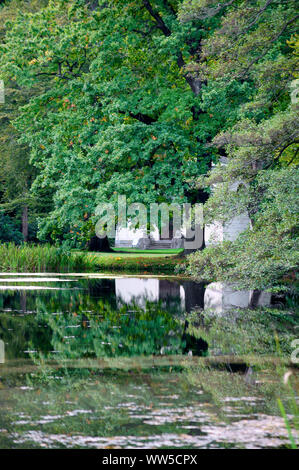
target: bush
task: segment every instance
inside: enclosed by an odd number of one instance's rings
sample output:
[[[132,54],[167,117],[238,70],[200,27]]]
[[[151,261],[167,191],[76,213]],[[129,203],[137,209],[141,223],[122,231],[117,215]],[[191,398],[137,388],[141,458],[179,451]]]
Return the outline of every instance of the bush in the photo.
[[[187,258],[186,272],[196,278],[202,280],[235,283],[237,288],[259,289],[282,288],[288,278],[294,281],[299,263],[298,238],[298,221],[299,217],[298,206],[298,168],[286,168],[281,170],[261,171],[254,190],[263,195],[259,210],[254,219],[253,229],[242,233],[235,242],[225,242],[216,246],[210,246],[203,251],[192,254]]]
[[[0,213],[0,242],[14,242],[15,244],[19,244],[24,241],[23,240],[23,236],[19,229],[16,226],[12,218],[2,213]]]

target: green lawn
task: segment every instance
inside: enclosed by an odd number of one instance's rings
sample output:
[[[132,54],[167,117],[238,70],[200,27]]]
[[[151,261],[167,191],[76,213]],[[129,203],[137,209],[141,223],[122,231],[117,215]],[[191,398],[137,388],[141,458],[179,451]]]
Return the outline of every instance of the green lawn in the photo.
[[[118,249],[111,253],[85,252],[86,256],[96,267],[99,272],[121,272],[147,274],[175,274],[175,267],[184,261],[176,256],[184,250],[150,250]]]
[[[131,248],[111,248],[117,253],[138,254],[136,255],[145,254],[146,256],[150,256],[153,254],[158,254],[164,256],[165,254],[165,256],[173,254],[178,254],[184,251],[183,250],[182,248],[178,249],[162,249],[150,250],[146,250]]]

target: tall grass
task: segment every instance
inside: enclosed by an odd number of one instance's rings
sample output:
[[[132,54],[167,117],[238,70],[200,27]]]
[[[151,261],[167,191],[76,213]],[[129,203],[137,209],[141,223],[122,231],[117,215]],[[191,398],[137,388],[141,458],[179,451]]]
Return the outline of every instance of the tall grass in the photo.
[[[23,244],[17,246],[11,242],[6,244],[0,244],[0,272],[62,272],[117,272],[151,274],[174,274],[174,269],[181,261],[174,256],[164,257],[160,257],[156,255],[148,257],[137,256],[133,258],[131,253],[122,253],[118,256],[115,254],[79,252],[66,252],[60,249],[50,245],[37,245]]]
[[[296,442],[290,423],[289,419],[285,410],[285,408],[280,398],[277,399],[279,409],[282,416],[284,420],[288,435],[290,442],[290,446],[293,450],[298,448]],[[291,405],[293,413],[294,421],[294,426],[298,433],[299,427],[299,410],[294,393],[293,389],[290,387],[291,391],[294,396],[290,399],[292,399]]]
[[[59,249],[49,245],[32,245],[24,244],[17,246],[12,243],[0,244],[0,271],[5,272],[81,272],[96,271],[96,264],[93,258],[89,257],[82,253],[68,253],[64,252]]]

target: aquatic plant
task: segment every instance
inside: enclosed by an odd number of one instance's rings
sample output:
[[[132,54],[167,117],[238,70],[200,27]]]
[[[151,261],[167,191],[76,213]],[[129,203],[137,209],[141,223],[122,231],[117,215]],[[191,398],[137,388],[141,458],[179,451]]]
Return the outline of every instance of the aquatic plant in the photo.
[[[0,244],[0,270],[3,272],[65,272],[96,271],[96,264],[94,259],[86,256],[82,253],[72,253],[63,251],[53,246],[47,244],[43,245],[36,245],[22,244],[21,246],[17,246],[11,242],[6,244]]]

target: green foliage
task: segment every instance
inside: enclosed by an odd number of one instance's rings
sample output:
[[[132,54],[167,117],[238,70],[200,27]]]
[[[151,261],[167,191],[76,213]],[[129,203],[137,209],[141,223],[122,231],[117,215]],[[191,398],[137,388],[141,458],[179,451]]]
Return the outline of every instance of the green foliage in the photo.
[[[212,194],[205,206],[205,223],[216,221],[227,222],[234,216],[245,212],[249,214],[253,227],[241,236],[233,243],[227,242],[190,256],[187,263],[187,272],[201,279],[235,282],[238,287],[257,288],[278,287],[285,276],[293,278],[298,265],[298,185],[298,127],[297,123],[298,103],[293,98],[298,58],[298,42],[295,34],[298,17],[294,2],[258,1],[242,2],[236,6],[234,2],[218,4],[211,0],[184,2],[180,13],[182,21],[201,21],[205,18],[222,16],[218,27],[203,42],[203,56],[209,64],[199,63],[193,70],[207,78],[207,87],[203,93],[208,106],[218,97],[217,86],[219,90],[218,112],[224,114],[229,125],[213,138],[213,144],[221,154],[227,156],[227,165],[218,164],[208,174],[198,179],[198,186],[212,188]],[[245,100],[238,103],[238,115],[234,121],[230,119],[232,115],[225,106],[231,107],[240,96],[242,88],[247,89]],[[229,102],[225,102],[225,95],[234,86],[237,95]]]
[[[221,279],[233,278],[241,284],[267,287],[278,284],[280,278],[293,272],[297,264],[295,248],[297,216],[293,219],[296,194],[286,190],[285,203],[274,190],[277,183],[295,189],[293,169],[298,163],[297,103],[292,97],[297,86],[298,38],[296,31],[298,17],[295,1],[261,0],[217,2],[213,0],[101,0],[97,4],[82,0],[41,2],[39,6],[32,0],[23,8],[13,10],[14,1],[1,10],[2,16],[0,74],[7,84],[9,111],[4,106],[5,136],[0,150],[4,157],[0,166],[2,208],[19,217],[21,197],[39,220],[39,236],[41,240],[62,242],[68,247],[83,247],[94,231],[96,205],[105,202],[117,203],[118,194],[126,194],[128,202],[194,202],[200,200],[217,183],[206,206],[206,220],[228,220],[232,215],[248,211],[254,230],[241,236],[238,242],[190,256],[188,271],[197,276]],[[210,174],[210,162],[216,162],[219,155],[228,156],[228,165],[218,165]],[[17,136],[21,136],[17,154],[13,158],[13,146]],[[19,182],[9,175],[22,174]],[[238,191],[231,191],[231,184],[239,185]],[[18,198],[14,193],[14,185],[18,190]],[[272,179],[272,187],[265,184]],[[288,216],[288,205],[293,208]]]
[[[3,214],[4,213],[0,213],[0,242],[13,242],[17,244],[21,243],[23,240],[23,238],[22,234],[18,229],[15,224],[13,219],[8,216]]]
[[[115,253],[111,254],[76,252],[70,252],[48,245],[26,245],[18,246],[12,243],[5,243],[0,246],[0,271],[7,272],[114,272],[120,272],[147,274],[174,274],[175,268],[183,261],[172,254],[168,256],[155,254],[151,255],[147,255],[128,253]],[[11,221],[7,216],[3,216],[3,221],[8,221],[3,226],[3,232],[0,231],[7,240],[3,240],[4,242],[11,241],[12,237],[15,237],[15,243],[23,241],[21,232],[16,231]]]
[[[169,256],[148,253],[146,254],[142,254],[124,253],[120,252],[120,253],[109,254],[99,253],[85,254],[86,259],[88,259],[97,264],[97,270],[101,272],[123,272],[130,273],[153,274],[174,274],[175,270],[184,260],[170,254]]]
[[[162,346],[168,346],[170,354],[181,352],[182,346],[181,336],[183,328],[179,321],[173,316],[172,312],[163,311],[162,307],[148,301],[145,310],[135,304],[127,305],[119,305],[117,310],[108,303],[101,300],[96,304],[97,314],[83,313],[70,319],[69,315],[54,315],[46,313],[38,315],[38,318],[52,330],[52,345],[54,350],[59,352],[59,359],[96,358],[147,355],[159,353]],[[63,337],[68,336],[71,327],[80,324],[79,328],[71,330],[74,337],[67,341],[60,341]],[[49,353],[49,357],[54,356]],[[89,328],[87,328],[87,319]]]
[[[117,193],[126,194],[129,202],[138,201],[146,203],[168,201],[187,202],[190,189],[189,179],[205,172],[214,152],[204,147],[205,141],[218,130],[218,123],[213,124],[206,113],[199,115],[200,99],[198,95],[201,85],[192,77],[184,73],[185,56],[189,57],[194,46],[199,43],[204,32],[178,22],[176,8],[158,0],[152,3],[136,1],[129,3],[120,1],[99,2],[99,8],[90,10],[84,1],[68,2],[55,1],[34,14],[23,13],[7,25],[7,31],[2,48],[1,71],[4,78],[11,77],[19,84],[26,87],[45,86],[47,91],[30,100],[15,123],[22,136],[22,141],[31,147],[31,161],[38,173],[31,190],[37,199],[46,187],[53,192],[54,211],[40,221],[40,238],[66,239],[73,243],[82,243],[91,234],[85,228],[94,214],[95,207],[99,202],[116,201]]]
[[[291,344],[293,340],[297,338],[296,326],[298,323],[298,311],[288,310],[276,308],[258,308],[256,309],[235,309],[220,316],[211,311],[205,311],[204,316],[204,327],[198,328],[198,335],[206,340],[209,345],[209,352],[211,356],[217,354],[243,356],[241,355],[282,356],[289,357],[293,350]],[[276,338],[278,338],[280,348],[277,350]],[[194,318],[195,313],[191,314]]]
[[[203,251],[192,254],[188,257],[187,272],[199,279],[216,280],[227,282],[235,282],[237,286],[247,288],[266,289],[281,286],[283,277],[294,276],[299,263],[298,250],[298,224],[299,220],[298,203],[298,171],[295,167],[269,171],[260,171],[249,201],[253,207],[256,202],[256,194],[259,194],[259,210],[255,212],[253,228],[241,234],[235,242],[225,242],[217,246],[210,246]]]
[[[36,94],[41,92],[41,88],[37,85],[31,89],[26,89],[21,86],[10,75],[5,82],[5,103],[0,103],[0,123],[1,127],[0,146],[0,209],[15,219],[16,223],[21,226],[22,213],[25,208],[29,215],[29,239],[34,239],[36,222],[37,216],[44,211],[49,209],[48,203],[47,192],[44,192],[43,197],[38,199],[33,197],[30,191],[31,184],[37,174],[36,169],[29,163],[30,149],[28,144],[19,142],[20,134],[14,126],[13,122],[20,114],[19,108],[25,104]],[[0,43],[4,41],[9,22],[14,21],[21,11],[29,13],[36,11],[46,5],[47,1],[42,1],[30,0],[28,3],[20,0],[13,0],[0,7]],[[15,240],[8,237],[2,238],[2,241]]]

